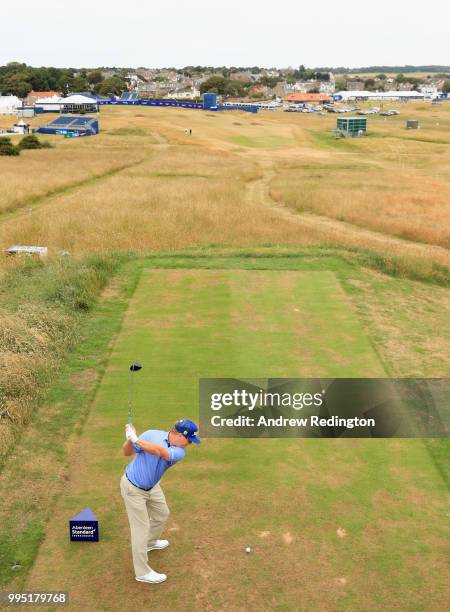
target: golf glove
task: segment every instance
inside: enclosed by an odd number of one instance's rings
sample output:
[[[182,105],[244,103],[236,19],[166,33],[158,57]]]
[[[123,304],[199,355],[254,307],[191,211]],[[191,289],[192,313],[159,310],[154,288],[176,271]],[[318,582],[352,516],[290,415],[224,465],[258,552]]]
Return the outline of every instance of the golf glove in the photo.
[[[126,433],[126,439],[130,441],[134,444],[137,441],[138,437],[135,430],[133,426],[129,424],[127,424],[125,429]]]

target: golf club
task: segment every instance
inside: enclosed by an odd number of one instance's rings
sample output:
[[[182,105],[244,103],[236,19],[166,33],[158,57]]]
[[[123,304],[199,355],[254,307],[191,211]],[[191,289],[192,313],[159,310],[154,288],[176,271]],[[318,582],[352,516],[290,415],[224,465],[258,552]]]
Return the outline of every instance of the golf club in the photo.
[[[142,369],[142,365],[138,363],[133,363],[130,367],[130,373],[131,371],[130,380],[129,402],[128,405],[128,423],[132,423],[132,398],[133,380],[133,376],[135,371],[138,371]]]

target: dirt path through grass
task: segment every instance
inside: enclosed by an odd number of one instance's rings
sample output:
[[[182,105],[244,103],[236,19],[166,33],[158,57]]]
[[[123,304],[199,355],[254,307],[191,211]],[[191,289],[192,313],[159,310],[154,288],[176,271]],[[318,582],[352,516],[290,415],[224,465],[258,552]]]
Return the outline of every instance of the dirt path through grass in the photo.
[[[14,207],[14,209],[0,214],[0,224],[6,223],[10,221],[15,220],[19,217],[31,214],[36,209],[51,203],[54,199],[64,194],[67,194],[82,188],[90,186],[103,180],[108,179],[118,174],[123,171],[140,165],[146,159],[144,158],[132,162],[119,165],[104,172],[90,177],[81,181],[58,188],[53,189],[44,195],[25,199],[22,203]]]
[[[308,212],[295,213],[281,202],[275,202],[270,195],[270,183],[276,175],[275,164],[265,160],[261,164],[264,173],[263,177],[247,183],[247,197],[249,201],[258,202],[271,210],[276,211],[279,216],[297,225],[306,232],[313,229],[316,234],[322,233],[326,242],[337,244],[342,244],[372,249],[382,253],[388,251],[394,254],[403,255],[420,259],[431,259],[443,265],[450,266],[450,250],[443,247],[415,242],[363,228],[353,224]]]
[[[152,587],[134,582],[130,556],[128,526],[117,484],[126,461],[120,454],[126,409],[129,362],[139,359],[144,365],[135,389],[134,420],[138,430],[168,427],[178,416],[197,418],[197,381],[200,376],[382,376],[384,371],[337,279],[333,272],[292,272],[225,270],[150,270],[144,273],[130,306],[78,446],[72,453],[70,476],[46,532],[46,536],[26,584],[29,589],[69,590],[72,610],[161,610],[169,603],[174,610],[320,610],[443,609],[445,592],[445,558],[442,521],[445,499],[442,483],[421,441],[325,440],[205,440],[199,448],[190,448],[186,460],[166,475],[163,485],[172,511],[167,533],[172,545],[165,551],[151,553],[151,566],[170,575],[166,583]],[[100,519],[101,541],[97,544],[68,543],[68,517],[89,505]],[[254,549],[250,556],[243,551],[248,544]]]

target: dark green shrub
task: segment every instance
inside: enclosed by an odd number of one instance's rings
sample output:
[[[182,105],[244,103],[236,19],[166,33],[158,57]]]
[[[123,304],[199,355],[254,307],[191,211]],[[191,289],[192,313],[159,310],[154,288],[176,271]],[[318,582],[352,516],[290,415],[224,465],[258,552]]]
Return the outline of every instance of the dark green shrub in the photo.
[[[7,137],[0,136],[0,156],[18,156],[20,153],[20,149],[12,143],[11,138]]]
[[[36,149],[49,148],[53,145],[46,141],[42,143],[35,134],[31,134],[24,137],[20,142],[18,146],[22,149]]]

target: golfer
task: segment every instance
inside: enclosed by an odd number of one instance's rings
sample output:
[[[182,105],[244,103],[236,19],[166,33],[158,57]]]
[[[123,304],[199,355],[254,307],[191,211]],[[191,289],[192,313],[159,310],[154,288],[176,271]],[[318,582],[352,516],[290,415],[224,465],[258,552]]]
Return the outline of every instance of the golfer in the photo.
[[[138,437],[133,425],[127,424],[125,428],[126,440],[122,448],[124,456],[136,455],[126,469],[120,481],[121,494],[124,500],[130,527],[133,563],[137,581],[154,584],[165,581],[168,577],[151,569],[146,558],[149,551],[165,549],[170,543],[166,540],[159,539],[169,516],[169,510],[159,482],[166,470],[182,459],[186,455],[185,447],[193,442],[199,444],[201,439],[196,436],[198,429],[193,421],[185,419],[177,421],[170,431],[148,430]]]

